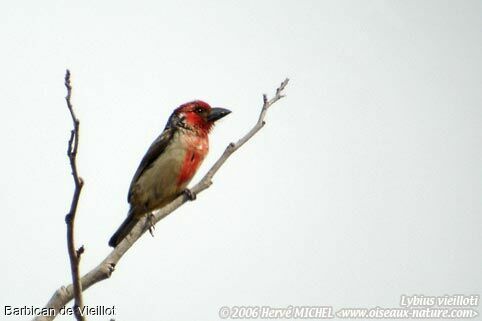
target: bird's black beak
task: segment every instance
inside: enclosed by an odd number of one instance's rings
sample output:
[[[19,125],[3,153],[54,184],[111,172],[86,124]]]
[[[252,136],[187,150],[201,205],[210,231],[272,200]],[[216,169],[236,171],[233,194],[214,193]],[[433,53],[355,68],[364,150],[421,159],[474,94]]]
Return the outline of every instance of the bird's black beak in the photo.
[[[227,109],[216,107],[214,108],[212,108],[209,113],[207,119],[210,122],[214,122],[218,120],[231,113],[231,111]]]

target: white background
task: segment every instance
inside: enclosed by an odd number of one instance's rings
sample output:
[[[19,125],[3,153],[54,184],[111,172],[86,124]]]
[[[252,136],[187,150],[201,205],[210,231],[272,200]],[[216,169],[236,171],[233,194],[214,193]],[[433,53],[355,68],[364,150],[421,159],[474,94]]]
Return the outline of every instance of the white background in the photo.
[[[194,98],[234,111],[217,125],[211,137],[211,151],[193,182],[202,176],[228,143],[241,137],[256,121],[264,93],[271,94],[284,77],[291,77],[286,98],[269,110],[266,127],[228,161],[215,178],[213,186],[157,225],[155,239],[146,234],[121,260],[112,278],[89,289],[84,296],[86,305],[116,306],[116,320],[217,320],[219,307],[226,305],[320,305],[372,307],[398,307],[400,294],[474,294],[481,291],[482,131],[482,1],[210,1],[68,1],[4,1],[0,3],[0,105],[2,233],[0,237],[1,265],[0,315],[5,305],[42,307],[59,286],[70,282],[64,218],[71,201],[73,186],[65,150],[71,124],[65,105],[63,79],[66,67],[72,69],[73,102],[81,122],[79,170],[86,183],[81,198],[76,228],[78,245],[86,245],[80,268],[85,274],[111,251],[106,242],[127,214],[127,190],[138,163],[152,141],[159,134],[173,108]],[[2,316],[2,320],[24,320],[30,318]],[[105,315],[87,320],[109,320]]]

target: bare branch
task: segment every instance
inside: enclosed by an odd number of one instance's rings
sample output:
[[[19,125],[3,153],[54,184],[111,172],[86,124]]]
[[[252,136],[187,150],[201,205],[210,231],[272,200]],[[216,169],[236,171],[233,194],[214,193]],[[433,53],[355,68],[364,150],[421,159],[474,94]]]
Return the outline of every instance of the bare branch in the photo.
[[[72,89],[70,81],[70,71],[66,69],[65,81],[65,85],[67,89],[67,95],[65,98],[73,123],[73,129],[71,132],[68,142],[68,146],[67,155],[69,159],[74,183],[74,192],[69,213],[66,215],[65,219],[67,226],[67,244],[70,261],[73,287],[74,293],[74,312],[75,316],[78,321],[85,321],[85,318],[81,312],[83,308],[82,289],[82,285],[80,279],[79,265],[81,254],[85,251],[83,246],[77,250],[75,247],[74,236],[75,218],[80,195],[83,185],[83,180],[79,177],[77,169],[76,159],[79,141],[79,121],[76,117],[71,102],[71,95]]]
[[[282,93],[288,83],[289,79],[285,79],[277,89],[274,97],[269,100],[266,95],[263,95],[263,103],[258,120],[254,126],[241,138],[235,143],[230,143],[220,157],[209,170],[205,175],[191,190],[191,191],[197,194],[212,186],[212,179],[216,173],[230,156],[256,134],[265,124],[264,120],[266,113],[271,106],[285,96]],[[139,221],[126,238],[120,242],[114,250],[96,267],[90,271],[81,278],[81,285],[84,290],[97,283],[110,277],[120,259],[129,249],[148,229],[149,225],[146,216]],[[53,295],[44,308],[52,308],[58,311],[74,297],[75,290],[72,284],[65,287],[59,288]],[[152,223],[156,223],[174,211],[189,200],[185,195],[181,195],[164,207],[153,212],[154,218]],[[56,316],[38,316],[33,320],[42,321],[53,320]]]

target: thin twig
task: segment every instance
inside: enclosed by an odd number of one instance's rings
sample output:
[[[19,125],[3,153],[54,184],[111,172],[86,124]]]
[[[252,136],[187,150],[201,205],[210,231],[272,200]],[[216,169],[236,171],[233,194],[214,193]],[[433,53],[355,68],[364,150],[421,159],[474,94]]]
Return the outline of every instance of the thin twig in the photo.
[[[74,183],[74,192],[69,213],[66,215],[65,219],[67,226],[67,244],[70,261],[73,287],[74,293],[74,315],[78,321],[85,321],[85,318],[82,313],[83,309],[82,288],[82,284],[80,280],[79,265],[81,255],[84,251],[84,247],[82,246],[78,249],[75,248],[74,236],[75,218],[80,195],[83,185],[83,180],[78,174],[76,159],[79,141],[79,121],[75,115],[71,100],[72,87],[70,81],[70,71],[66,69],[65,81],[65,85],[67,89],[67,95],[65,98],[73,123],[73,130],[71,130],[70,137],[68,143],[67,156],[68,156],[72,172]]]
[[[146,224],[147,217],[143,217],[125,239],[118,244],[116,248],[96,267],[83,276],[80,281],[84,290],[97,283],[110,277],[120,259],[130,248],[148,229],[149,224]],[[269,108],[280,99],[284,97],[282,93],[288,83],[289,79],[285,79],[277,89],[274,97],[268,100],[266,95],[263,95],[263,105],[258,120],[251,130],[244,136],[235,143],[230,143],[220,157],[205,175],[191,190],[191,191],[197,194],[212,186],[212,179],[216,173],[229,157],[257,133],[265,124],[264,118]],[[53,295],[44,308],[51,308],[58,312],[62,307],[75,297],[75,290],[72,284],[66,287],[62,287],[55,291]],[[154,211],[154,218],[152,223],[156,223],[174,211],[188,201],[186,196],[182,195],[161,209]],[[53,320],[56,316],[39,316],[34,319],[36,321],[46,321]]]

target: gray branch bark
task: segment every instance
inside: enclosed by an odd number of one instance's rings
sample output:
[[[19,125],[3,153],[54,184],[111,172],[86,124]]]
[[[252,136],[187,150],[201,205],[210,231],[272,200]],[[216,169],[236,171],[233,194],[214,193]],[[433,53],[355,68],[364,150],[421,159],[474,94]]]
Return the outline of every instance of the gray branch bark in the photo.
[[[74,181],[74,191],[69,212],[66,216],[65,219],[67,227],[67,245],[71,268],[72,282],[74,297],[74,315],[78,321],[85,321],[85,317],[81,312],[83,310],[82,285],[80,279],[79,263],[81,255],[84,251],[82,247],[77,250],[75,246],[74,234],[75,228],[75,217],[80,196],[83,185],[83,181],[78,174],[76,159],[79,142],[79,133],[80,123],[75,114],[71,101],[71,97],[72,87],[70,81],[70,71],[67,69],[65,77],[65,85],[67,89],[67,94],[65,98],[67,105],[73,124],[73,128],[68,143],[67,156],[68,156],[72,172],[72,176]]]
[[[122,257],[131,247],[149,228],[151,222],[148,222],[148,218],[144,217],[136,225],[129,234],[100,264],[83,276],[80,280],[82,289],[85,290],[93,285],[110,277],[114,270],[116,265]],[[269,108],[280,99],[284,97],[283,92],[288,83],[289,79],[285,79],[277,89],[274,97],[268,100],[267,96],[263,94],[263,105],[258,119],[255,125],[241,138],[235,143],[230,143],[220,157],[209,170],[205,175],[191,190],[193,192],[197,194],[205,190],[211,186],[213,177],[230,156],[255,135],[265,124],[264,119]],[[63,286],[57,289],[44,308],[52,308],[57,312],[71,300],[74,298],[74,288],[72,284],[67,286]],[[152,223],[156,223],[174,211],[189,200],[185,195],[181,195],[169,204],[162,208],[153,212]],[[53,320],[56,316],[37,316],[33,321],[48,321]]]

